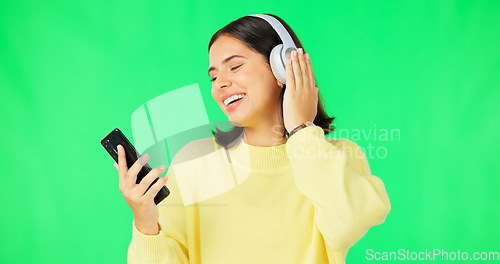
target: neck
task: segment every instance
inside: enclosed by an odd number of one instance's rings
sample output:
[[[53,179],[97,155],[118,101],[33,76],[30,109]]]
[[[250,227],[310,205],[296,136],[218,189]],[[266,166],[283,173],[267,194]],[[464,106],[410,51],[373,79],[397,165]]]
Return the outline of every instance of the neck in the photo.
[[[282,137],[284,133],[285,129],[283,125],[276,125],[272,126],[266,126],[259,129],[250,127],[244,127],[244,140],[248,145],[264,147],[268,147],[280,145],[287,143],[287,138]]]
[[[258,120],[254,120],[253,122],[248,122],[244,127],[244,140],[246,144],[254,146],[265,147],[269,147],[281,145],[287,143],[287,138],[283,136],[285,129],[284,122],[282,116],[282,110],[281,105],[277,100],[276,104],[276,109],[266,112],[269,113],[275,113],[273,114],[263,114],[258,116]]]

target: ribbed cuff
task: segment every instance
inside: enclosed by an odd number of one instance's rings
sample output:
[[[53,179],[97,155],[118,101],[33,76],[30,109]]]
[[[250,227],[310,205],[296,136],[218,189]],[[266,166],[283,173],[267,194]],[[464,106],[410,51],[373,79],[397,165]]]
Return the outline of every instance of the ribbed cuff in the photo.
[[[146,235],[140,232],[137,228],[133,220],[133,230],[132,243],[135,243],[137,252],[141,259],[152,260],[156,260],[161,259],[166,257],[167,247],[167,242],[166,238],[163,233],[161,226],[160,225],[160,229],[159,234],[155,235]]]

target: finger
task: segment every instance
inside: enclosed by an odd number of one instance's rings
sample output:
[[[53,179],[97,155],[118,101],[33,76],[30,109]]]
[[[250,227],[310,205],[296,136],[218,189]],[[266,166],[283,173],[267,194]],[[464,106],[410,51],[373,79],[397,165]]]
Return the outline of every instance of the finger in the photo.
[[[121,145],[117,145],[118,159],[118,166],[119,178],[120,184],[124,184],[125,182],[127,171],[128,171],[127,164],[123,147]]]
[[[286,89],[291,90],[295,90],[295,81],[293,72],[292,61],[290,56],[290,58],[286,64]]]
[[[146,192],[147,190],[154,180],[158,178],[165,170],[165,167],[166,166],[162,165],[152,170],[142,179],[137,188],[137,193],[139,196],[143,196]]]
[[[292,66],[295,79],[295,89],[298,90],[302,89],[302,75],[299,62],[298,60],[297,51],[293,51],[292,54]]]
[[[314,75],[312,68],[312,65],[309,54],[307,52],[306,55],[306,59],[308,71],[309,76],[309,80],[310,84],[312,87],[316,87]]]
[[[314,87],[308,87],[309,85],[309,78],[308,69],[305,56],[302,48],[299,48],[298,53],[298,59],[302,75],[302,81],[303,79],[302,87],[310,89]]]
[[[144,195],[143,198],[147,200],[151,200],[154,199],[154,198],[162,187],[165,186],[168,179],[168,176],[166,175],[158,179],[158,181],[153,185],[151,187]]]
[[[149,161],[150,157],[151,156],[147,153],[146,153],[140,157],[134,163],[130,168],[127,174],[127,184],[128,184],[132,185],[136,183],[137,179],[137,175],[144,165]]]

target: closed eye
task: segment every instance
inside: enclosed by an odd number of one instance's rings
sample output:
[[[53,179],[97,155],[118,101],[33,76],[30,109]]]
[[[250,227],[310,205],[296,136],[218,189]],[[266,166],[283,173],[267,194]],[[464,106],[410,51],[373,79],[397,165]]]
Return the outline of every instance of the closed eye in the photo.
[[[233,71],[236,70],[242,66],[242,64],[239,65],[234,67],[229,70]],[[218,78],[216,77],[212,78],[211,77],[211,82],[213,82]]]
[[[236,66],[232,68],[231,69],[231,70],[235,70],[242,66],[243,65],[240,65]]]

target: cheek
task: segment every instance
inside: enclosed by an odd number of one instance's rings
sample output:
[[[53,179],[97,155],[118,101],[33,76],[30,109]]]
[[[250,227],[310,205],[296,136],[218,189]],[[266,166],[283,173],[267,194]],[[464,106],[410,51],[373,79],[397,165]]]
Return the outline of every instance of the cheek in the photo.
[[[218,100],[220,97],[218,90],[216,88],[212,87],[211,92],[212,96],[214,100],[214,101],[218,103]]]
[[[279,95],[280,90],[276,89],[277,85],[276,80],[274,76],[270,70],[268,71],[264,69],[257,73],[256,72],[256,77],[254,78],[252,83],[258,91],[261,98],[262,99],[268,101],[266,102],[272,101],[274,97],[275,98],[277,93]]]

